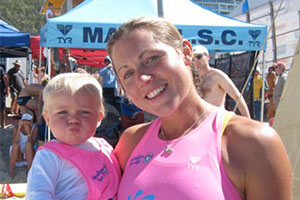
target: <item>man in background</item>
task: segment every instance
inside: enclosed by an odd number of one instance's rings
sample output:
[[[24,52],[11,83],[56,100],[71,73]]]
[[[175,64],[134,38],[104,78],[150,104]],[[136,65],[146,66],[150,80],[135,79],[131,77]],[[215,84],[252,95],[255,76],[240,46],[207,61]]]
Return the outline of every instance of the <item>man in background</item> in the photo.
[[[62,62],[63,62],[62,68],[60,72],[60,73],[69,72],[74,72],[74,71],[77,67],[78,66],[77,61],[75,58],[71,57],[70,50],[68,48],[64,48],[63,51],[63,58]]]
[[[54,11],[54,7],[52,3],[50,1],[48,4],[48,8],[46,14],[46,16],[47,20],[51,18],[55,17]]]
[[[277,110],[280,100],[283,90],[285,84],[287,79],[288,74],[286,72],[286,66],[285,64],[281,62],[277,62],[275,68],[275,73],[277,74],[278,78],[277,77],[276,85],[273,92],[273,97],[276,108]]]
[[[11,100],[10,113],[12,115],[19,115],[19,108],[17,102],[17,98],[22,89],[24,88],[26,84],[25,80],[25,76],[23,72],[20,70],[21,66],[21,64],[20,60],[16,60],[13,64],[14,64],[14,67],[10,69],[7,73],[9,78],[10,88],[10,93],[12,101]]]
[[[273,118],[275,117],[275,111],[276,109],[274,101],[273,96],[274,89],[276,85],[276,82],[277,76],[275,72],[275,65],[273,65],[269,67],[268,72],[266,79],[269,87],[269,89],[267,97],[269,101],[269,105],[267,113],[267,116],[269,121]]]
[[[226,98],[226,94],[227,94],[238,103],[238,108],[241,114],[246,117],[250,118],[249,110],[245,101],[243,97],[230,78],[223,72],[221,70],[210,67],[209,62],[210,57],[208,51],[203,45],[198,45],[193,48],[193,63],[194,67],[198,70],[198,75],[199,73],[201,83],[200,85],[201,93],[206,101],[216,106],[224,107]]]
[[[110,104],[114,106],[120,114],[121,110],[121,106],[119,102],[118,101],[118,94],[117,77],[113,69],[113,68],[110,57],[108,56],[106,56],[104,60],[105,66],[99,72],[100,75],[102,79],[103,95],[105,102]]]
[[[253,90],[254,108],[254,119],[256,120],[260,120],[261,116],[261,104],[263,99],[263,102],[265,98],[262,98],[262,91],[263,81],[264,81],[260,74],[261,74],[261,72],[260,68],[257,67],[255,71],[254,70],[253,85]],[[267,82],[265,82],[265,86],[264,89],[265,93],[263,94],[267,94],[267,93],[269,89]]]

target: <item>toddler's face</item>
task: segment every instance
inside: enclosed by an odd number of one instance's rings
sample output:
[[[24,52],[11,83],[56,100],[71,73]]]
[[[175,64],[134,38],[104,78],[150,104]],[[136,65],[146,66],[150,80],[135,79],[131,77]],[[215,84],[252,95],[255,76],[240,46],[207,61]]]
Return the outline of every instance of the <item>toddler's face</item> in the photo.
[[[99,100],[95,99],[95,96],[93,95],[85,89],[81,89],[72,95],[71,93],[60,93],[51,97],[50,97],[48,105],[47,112],[44,112],[44,117],[48,125],[51,129],[55,138],[64,143],[72,145],[76,145],[80,144],[84,142],[95,134],[96,129],[100,123],[103,117],[103,113],[100,111]]]

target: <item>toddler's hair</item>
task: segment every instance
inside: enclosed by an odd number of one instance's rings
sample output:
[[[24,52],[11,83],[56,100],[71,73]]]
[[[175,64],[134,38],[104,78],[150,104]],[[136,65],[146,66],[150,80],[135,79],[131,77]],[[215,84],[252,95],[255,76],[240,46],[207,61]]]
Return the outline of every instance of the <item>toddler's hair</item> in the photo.
[[[64,73],[56,76],[52,79],[50,80],[46,86],[43,91],[43,100],[44,102],[43,111],[47,111],[50,97],[54,97],[60,93],[69,93],[73,94],[78,91],[78,90],[83,88],[90,92],[92,96],[98,100],[97,102],[100,108],[100,110],[104,112],[104,106],[102,102],[102,88],[100,84],[97,80],[97,79],[90,75],[91,74],[75,73]]]

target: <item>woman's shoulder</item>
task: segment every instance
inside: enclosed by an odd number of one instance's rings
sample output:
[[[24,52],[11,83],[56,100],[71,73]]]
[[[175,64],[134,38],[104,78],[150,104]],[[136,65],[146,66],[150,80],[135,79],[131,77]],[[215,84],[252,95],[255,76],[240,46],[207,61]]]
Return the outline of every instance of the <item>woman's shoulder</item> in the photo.
[[[244,139],[242,138],[249,139],[262,140],[276,138],[277,134],[275,130],[273,128],[266,124],[258,121],[243,117],[242,116],[234,115],[230,121],[229,121],[228,125],[225,130],[224,134],[229,137],[232,137],[238,139]]]
[[[271,127],[263,123],[239,116],[233,116],[229,122],[224,132],[222,139],[222,157],[227,174],[236,187],[242,192],[251,190],[256,195],[262,195],[264,190],[274,189],[277,185],[274,181],[274,173],[277,174],[277,179],[282,181],[286,185],[290,168],[290,167],[286,152],[283,144],[277,132]]]
[[[235,115],[229,122],[224,132],[223,138],[226,138],[227,144],[230,149],[235,149],[241,153],[241,156],[250,156],[254,154],[252,153],[257,153],[257,151],[262,151],[262,153],[267,152],[264,150],[270,150],[274,148],[279,143],[281,143],[281,139],[275,130],[271,127],[263,123],[243,117]],[[255,156],[256,160],[259,157]]]

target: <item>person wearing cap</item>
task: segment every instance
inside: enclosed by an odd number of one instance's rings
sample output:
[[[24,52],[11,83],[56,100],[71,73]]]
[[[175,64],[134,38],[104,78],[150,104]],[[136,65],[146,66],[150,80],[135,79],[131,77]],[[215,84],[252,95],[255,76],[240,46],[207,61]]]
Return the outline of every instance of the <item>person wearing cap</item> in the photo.
[[[250,118],[249,110],[245,101],[243,97],[232,81],[225,73],[218,69],[210,67],[209,62],[210,57],[207,48],[201,45],[196,45],[198,46],[193,47],[193,65],[198,71],[201,81],[201,86],[200,86],[203,97],[207,102],[219,107],[224,107],[226,98],[226,94],[227,94],[238,103],[238,108],[241,114],[246,117]]]
[[[105,65],[101,70],[100,68],[99,75],[100,75],[102,79],[103,95],[105,102],[110,104],[114,106],[120,114],[121,110],[121,106],[120,103],[117,102],[117,98],[119,91],[118,93],[117,77],[113,69],[112,63],[110,57],[108,56],[106,56],[104,60]]]
[[[34,146],[36,143],[38,134],[38,130],[37,126],[33,125],[32,120],[33,122],[33,114],[31,111],[27,111],[27,112],[23,114],[18,124],[14,127],[13,132],[12,144],[10,152],[10,164],[9,173],[10,177],[14,178],[15,174],[14,175],[14,170],[17,162],[26,161],[27,161],[27,170],[29,170],[32,164],[33,159],[34,155]]]
[[[276,73],[278,77],[276,83],[276,85],[273,92],[273,97],[276,108],[277,110],[280,100],[283,90],[285,84],[287,79],[288,74],[286,72],[286,64],[281,62],[277,62],[275,68],[275,73]]]
[[[19,108],[17,102],[17,97],[26,84],[25,77],[24,73],[20,70],[21,66],[21,62],[20,60],[16,60],[13,64],[14,64],[14,67],[10,69],[7,73],[9,78],[10,88],[10,93],[12,101],[11,102],[10,110],[10,114],[14,115],[18,115],[19,113]]]

